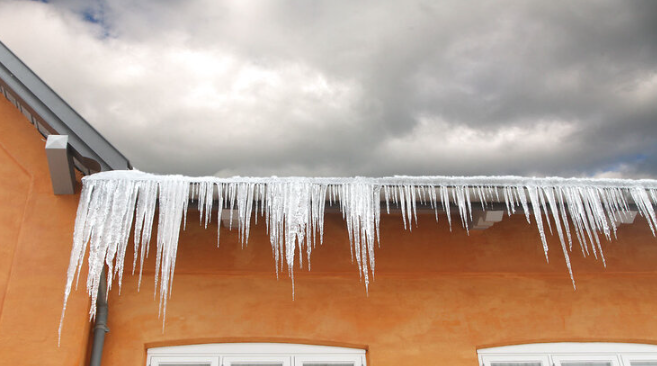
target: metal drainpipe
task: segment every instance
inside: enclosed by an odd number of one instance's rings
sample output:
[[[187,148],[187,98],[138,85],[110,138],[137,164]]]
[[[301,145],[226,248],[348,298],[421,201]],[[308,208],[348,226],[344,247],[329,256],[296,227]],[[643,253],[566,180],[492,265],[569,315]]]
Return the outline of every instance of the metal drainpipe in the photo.
[[[94,336],[89,366],[100,366],[101,362],[105,336],[105,333],[109,332],[109,328],[107,326],[108,311],[107,298],[107,287],[106,272],[103,268],[100,281],[97,298],[96,311],[96,317],[94,329]]]

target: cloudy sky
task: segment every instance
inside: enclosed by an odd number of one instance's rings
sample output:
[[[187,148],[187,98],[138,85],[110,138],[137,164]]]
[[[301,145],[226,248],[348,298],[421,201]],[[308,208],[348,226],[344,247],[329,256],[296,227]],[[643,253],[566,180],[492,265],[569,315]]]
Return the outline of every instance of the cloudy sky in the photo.
[[[273,0],[51,0],[47,2],[0,0],[0,39],[143,171],[196,175],[239,175],[382,176],[399,174],[422,175],[539,175],[621,177],[657,177],[657,1],[545,1]]]

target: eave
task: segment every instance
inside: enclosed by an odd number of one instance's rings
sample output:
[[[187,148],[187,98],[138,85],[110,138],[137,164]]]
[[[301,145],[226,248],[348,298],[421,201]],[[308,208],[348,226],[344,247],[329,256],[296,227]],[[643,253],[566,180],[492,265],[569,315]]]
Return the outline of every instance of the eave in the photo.
[[[5,97],[11,101],[39,131],[45,137],[52,135],[68,135],[68,143],[76,168],[86,175],[102,171],[121,169],[132,169],[131,165],[127,158],[123,155],[25,64],[0,41],[0,87],[4,91]]]

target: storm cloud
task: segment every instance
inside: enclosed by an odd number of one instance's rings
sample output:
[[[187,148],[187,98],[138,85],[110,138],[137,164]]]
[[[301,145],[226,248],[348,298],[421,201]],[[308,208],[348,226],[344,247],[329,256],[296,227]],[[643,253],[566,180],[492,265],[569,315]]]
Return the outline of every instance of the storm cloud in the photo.
[[[379,176],[399,174],[422,175],[496,175],[657,177],[657,1],[530,2],[526,1],[352,1],[325,0],[307,1],[241,0],[95,1],[69,0],[41,2],[0,0],[0,40],[5,43],[142,171],[196,175],[246,175]]]

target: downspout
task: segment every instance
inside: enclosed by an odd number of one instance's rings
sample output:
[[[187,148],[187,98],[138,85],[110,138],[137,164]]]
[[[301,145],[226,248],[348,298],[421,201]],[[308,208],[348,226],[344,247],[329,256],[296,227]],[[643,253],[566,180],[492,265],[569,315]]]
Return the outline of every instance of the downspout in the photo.
[[[104,268],[101,275],[97,297],[96,312],[96,316],[94,330],[94,335],[89,366],[101,366],[101,361],[105,337],[105,333],[109,332],[109,328],[107,326],[108,310],[107,299],[107,287],[106,272]]]

